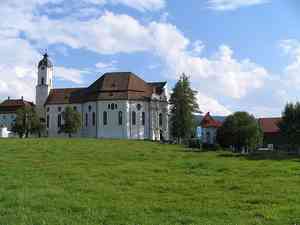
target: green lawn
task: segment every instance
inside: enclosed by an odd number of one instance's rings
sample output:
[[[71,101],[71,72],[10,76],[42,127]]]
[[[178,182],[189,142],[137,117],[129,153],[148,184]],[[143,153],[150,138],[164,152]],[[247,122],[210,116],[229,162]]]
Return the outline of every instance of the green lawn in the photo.
[[[164,224],[240,225],[257,224],[300,224],[300,162],[297,158],[281,160],[272,159],[260,160],[255,160],[222,152],[216,152],[192,153],[180,146],[172,145],[161,145],[157,143],[128,141],[80,139],[67,140],[61,139],[38,139],[24,140],[12,139],[8,140],[0,140],[0,225],[38,225],[47,224],[51,225],[120,224],[145,224],[149,225]]]

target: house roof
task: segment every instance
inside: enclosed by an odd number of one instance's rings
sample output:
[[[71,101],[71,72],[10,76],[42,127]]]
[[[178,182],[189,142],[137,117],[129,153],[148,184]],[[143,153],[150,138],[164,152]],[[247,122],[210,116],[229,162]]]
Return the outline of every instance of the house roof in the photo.
[[[33,102],[30,102],[23,99],[8,99],[4,101],[0,104],[0,112],[3,113],[11,113],[15,112],[19,109],[26,106],[34,106]]]
[[[259,124],[261,128],[264,133],[278,133],[280,131],[278,125],[277,125],[281,120],[281,118],[260,118],[259,120],[258,118]]]
[[[203,118],[201,122],[201,127],[206,128],[212,127],[214,128],[218,128],[222,126],[222,122],[219,121],[214,119],[210,114],[209,111]]]
[[[58,89],[52,89],[46,102],[46,104],[65,104],[85,102],[89,101],[104,100],[149,100],[153,93],[160,92],[162,88],[167,84],[163,82],[151,83],[147,83],[136,75],[130,72],[116,72],[114,73],[107,73],[102,76],[92,84],[88,87],[84,88]]]

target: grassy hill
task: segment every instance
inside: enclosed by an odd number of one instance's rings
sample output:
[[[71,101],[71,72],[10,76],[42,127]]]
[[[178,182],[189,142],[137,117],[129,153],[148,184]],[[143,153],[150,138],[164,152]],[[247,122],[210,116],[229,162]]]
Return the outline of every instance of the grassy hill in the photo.
[[[276,160],[253,160],[222,152],[192,153],[180,146],[172,145],[162,145],[150,142],[82,139],[66,140],[61,139],[27,140],[0,140],[0,224],[10,225],[49,224],[53,225],[62,224],[68,225],[101,224],[201,224],[205,225],[262,224],[300,224],[300,163],[298,159]]]

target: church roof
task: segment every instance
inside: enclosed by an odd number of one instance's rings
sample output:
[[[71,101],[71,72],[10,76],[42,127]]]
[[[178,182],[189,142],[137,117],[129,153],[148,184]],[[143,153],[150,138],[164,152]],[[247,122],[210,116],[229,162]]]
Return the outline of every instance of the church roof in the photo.
[[[0,113],[13,113],[17,111],[17,110],[26,106],[34,106],[33,102],[26,101],[23,99],[8,99],[4,101],[0,104]]]
[[[47,53],[45,54],[44,55],[43,59],[39,62],[38,67],[44,66],[47,67],[53,67],[53,65],[51,61],[50,62],[49,57]]]
[[[88,87],[84,88],[60,89],[52,89],[46,102],[46,104],[65,104],[85,102],[89,101],[104,100],[149,100],[154,92],[156,93],[165,86],[166,83],[147,83],[136,75],[130,72],[116,72],[112,73],[107,73],[102,76],[92,84]]]
[[[201,122],[201,127],[206,128],[212,127],[214,128],[218,128],[222,126],[222,122],[219,121],[214,119],[210,114],[209,111],[204,117]]]

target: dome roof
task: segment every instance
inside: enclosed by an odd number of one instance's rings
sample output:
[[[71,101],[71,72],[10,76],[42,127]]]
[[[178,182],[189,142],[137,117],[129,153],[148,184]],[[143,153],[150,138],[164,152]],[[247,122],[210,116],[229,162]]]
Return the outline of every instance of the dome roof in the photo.
[[[45,55],[44,53],[44,58],[39,62],[38,67],[40,68],[42,66],[49,67],[53,67],[53,65],[51,61],[50,61],[47,52]]]

